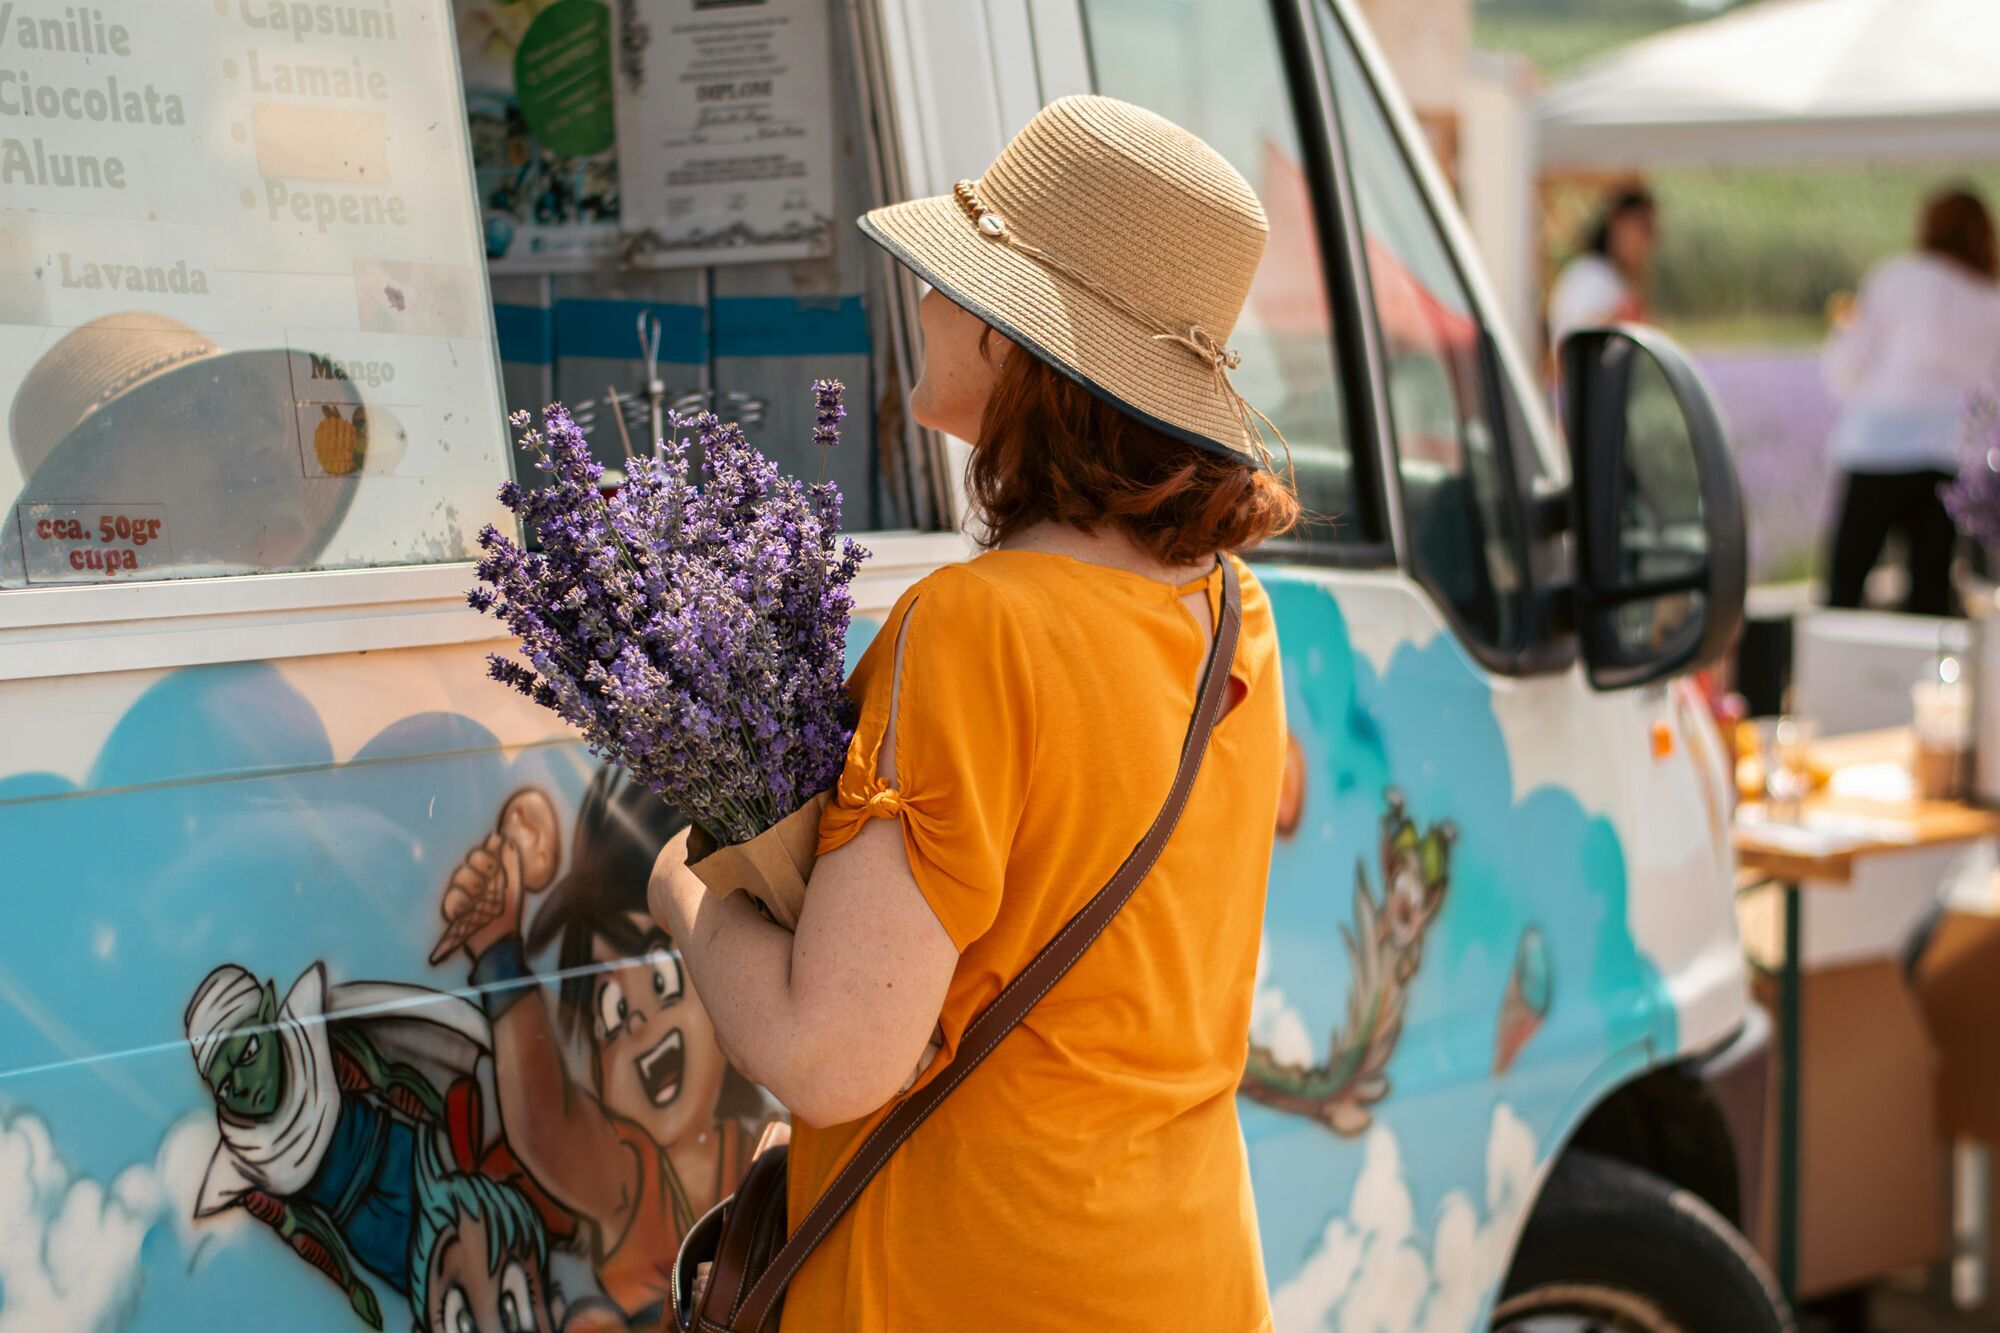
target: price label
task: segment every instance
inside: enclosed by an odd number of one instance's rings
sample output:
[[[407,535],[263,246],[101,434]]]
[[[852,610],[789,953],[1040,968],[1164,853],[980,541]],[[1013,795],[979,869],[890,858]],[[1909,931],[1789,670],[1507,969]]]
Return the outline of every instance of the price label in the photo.
[[[18,506],[17,523],[23,544],[26,579],[31,584],[91,583],[157,575],[173,567],[164,504],[82,505],[31,503]]]

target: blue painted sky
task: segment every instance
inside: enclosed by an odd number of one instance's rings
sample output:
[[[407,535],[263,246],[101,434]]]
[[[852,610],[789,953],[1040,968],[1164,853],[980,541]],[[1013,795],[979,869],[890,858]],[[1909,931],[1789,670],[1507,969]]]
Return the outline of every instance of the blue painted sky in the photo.
[[[1398,787],[1421,829],[1447,819],[1457,827],[1448,897],[1425,942],[1424,960],[1410,993],[1404,1035],[1387,1069],[1393,1091],[1376,1116],[1398,1139],[1421,1233],[1452,1189],[1483,1197],[1488,1122],[1496,1100],[1510,1103],[1548,1151],[1562,1105],[1620,1048],[1648,1035],[1671,1045],[1672,1013],[1658,975],[1631,945],[1626,925],[1624,864],[1615,831],[1565,791],[1544,787],[1515,802],[1511,765],[1486,678],[1448,634],[1398,648],[1382,673],[1352,647],[1340,602],[1319,583],[1262,570],[1281,626],[1289,722],[1308,756],[1306,804],[1297,835],[1276,846],[1267,914],[1267,979],[1302,1018],[1320,1058],[1344,1012],[1352,971],[1340,932],[1351,920],[1357,858],[1377,899],[1384,888],[1377,849],[1385,788]],[[1361,1166],[1360,1144],[1299,1118],[1245,1103],[1242,1114],[1252,1153],[1268,1268],[1274,1287],[1296,1270],[1334,1212],[1345,1206]],[[1504,1078],[1490,1077],[1499,1007],[1520,935],[1532,924],[1545,936],[1554,1000],[1548,1019]]]

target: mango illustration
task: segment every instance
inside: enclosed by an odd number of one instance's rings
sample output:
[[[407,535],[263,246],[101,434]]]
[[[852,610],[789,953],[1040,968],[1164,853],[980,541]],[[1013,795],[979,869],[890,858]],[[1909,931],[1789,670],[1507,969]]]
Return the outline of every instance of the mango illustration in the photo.
[[[352,419],[345,417],[337,406],[325,403],[322,407],[323,417],[316,425],[314,433],[314,450],[320,464],[329,475],[345,476],[359,469],[365,458],[368,442],[365,409],[356,407]]]

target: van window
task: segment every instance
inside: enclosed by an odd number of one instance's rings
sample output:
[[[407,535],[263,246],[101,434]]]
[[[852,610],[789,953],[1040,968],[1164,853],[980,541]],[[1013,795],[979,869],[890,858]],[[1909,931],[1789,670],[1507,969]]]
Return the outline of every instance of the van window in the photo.
[[[1322,220],[1317,217],[1278,33],[1267,6],[1234,0],[1084,0],[1086,24],[1097,91],[1145,106],[1198,134],[1242,172],[1264,203],[1271,235],[1249,299],[1230,341],[1244,356],[1232,379],[1241,393],[1276,422],[1288,440],[1302,501],[1310,512],[1330,521],[1312,524],[1307,535],[1351,544],[1380,541],[1375,515],[1359,499],[1321,242]]]
[[[422,564],[474,559],[481,527],[513,523],[495,494],[518,464],[502,409],[568,403],[608,468],[651,448],[655,410],[713,408],[794,473],[840,483],[851,530],[940,525],[942,483],[897,405],[906,387],[889,357],[888,267],[849,222],[876,201],[871,123],[842,4],[824,0],[836,39],[827,55],[834,98],[833,247],[815,259],[652,268],[613,253],[525,260],[508,247],[524,233],[561,237],[569,223],[594,223],[616,245],[616,155],[606,143],[556,151],[532,140],[514,90],[517,49],[545,19],[563,33],[568,5],[475,4],[370,7],[355,40],[371,52],[346,107],[324,108],[252,95],[349,86],[348,56],[322,33],[294,33],[281,56],[252,6],[217,8],[223,22],[185,23],[138,4],[117,10],[103,40],[139,51],[155,70],[221,72],[167,83],[110,152],[81,74],[18,82],[35,97],[41,164],[6,172],[0,222],[0,589]],[[812,378],[837,377],[849,387],[842,447],[823,460],[810,446]],[[575,49],[602,59],[601,107],[610,108],[611,46],[601,41]],[[93,42],[72,24],[52,40]],[[451,76],[454,34],[466,83]],[[475,199],[486,216],[481,230],[466,215]]]
[[[1454,613],[1461,630],[1479,646],[1505,652],[1522,647],[1528,601],[1517,493],[1512,484],[1503,419],[1496,409],[1493,371],[1485,330],[1385,111],[1338,19],[1325,4],[1317,6],[1361,222],[1381,344],[1411,551],[1419,575]]]
[[[165,15],[166,6],[129,5],[39,28],[46,55],[10,91],[34,102],[32,133],[6,141],[5,212],[0,214],[0,588],[435,562],[470,558],[484,523],[509,521],[494,495],[511,466],[480,259],[466,210],[471,194],[465,115],[450,62],[448,8],[367,6],[337,60],[316,34],[300,31],[281,44],[252,6],[204,8],[201,22]],[[352,92],[307,105],[280,95],[295,84]]]

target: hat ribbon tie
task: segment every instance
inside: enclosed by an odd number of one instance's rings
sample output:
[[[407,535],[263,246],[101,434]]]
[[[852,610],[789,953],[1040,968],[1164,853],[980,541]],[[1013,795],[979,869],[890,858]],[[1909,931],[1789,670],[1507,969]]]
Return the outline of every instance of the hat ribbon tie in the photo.
[[[1168,330],[1163,323],[1062,257],[1019,239],[1001,216],[979,198],[974,181],[960,180],[954,186],[954,197],[985,239],[996,241],[1084,287],[1144,326],[1165,330],[1152,335],[1153,341],[1171,342],[1186,349],[1211,368],[1216,391],[1228,404],[1265,466],[1272,466],[1274,455],[1259,424],[1270,431],[1284,450],[1289,471],[1295,472],[1288,443],[1277,424],[1236,390],[1227,373],[1241,365],[1242,353],[1223,344],[1197,323],[1182,331]]]
[[[1211,367],[1216,390],[1231,407],[1246,434],[1255,441],[1257,451],[1267,467],[1273,463],[1274,456],[1259,425],[1269,429],[1285,452],[1289,469],[1291,457],[1288,443],[1277,425],[1235,388],[1227,373],[1241,366],[1243,356],[1238,350],[1225,346],[1199,325],[1191,325],[1185,333],[1160,333],[1152,335],[1154,341],[1172,342],[1187,349]]]

